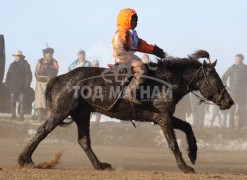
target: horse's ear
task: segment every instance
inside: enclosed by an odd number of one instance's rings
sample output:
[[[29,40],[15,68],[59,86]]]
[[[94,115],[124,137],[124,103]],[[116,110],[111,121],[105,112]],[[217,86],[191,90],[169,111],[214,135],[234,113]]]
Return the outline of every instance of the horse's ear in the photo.
[[[214,67],[214,69],[217,63],[217,58],[213,64],[212,62],[212,67]]]
[[[204,59],[203,64],[203,66],[206,66],[208,64]]]

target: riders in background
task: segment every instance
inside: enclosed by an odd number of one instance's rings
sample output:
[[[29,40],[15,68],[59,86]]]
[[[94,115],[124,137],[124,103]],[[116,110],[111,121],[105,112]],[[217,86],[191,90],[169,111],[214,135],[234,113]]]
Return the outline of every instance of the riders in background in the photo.
[[[56,76],[57,76],[59,67],[58,64],[57,60],[56,60],[53,58],[54,50],[53,48],[48,47],[45,49],[43,49],[43,53],[44,57],[38,60],[36,67],[35,74],[36,80],[35,99],[35,108],[38,116],[38,120],[45,120],[45,119],[47,115],[47,109],[45,96],[45,92],[47,85],[48,81],[52,78]]]
[[[126,63],[131,66],[135,75],[135,83],[130,83],[129,88],[130,88],[130,92],[126,94],[124,98],[136,104],[141,104],[141,102],[134,97],[133,98],[133,94],[139,86],[144,84],[144,78],[141,77],[141,75],[146,75],[148,71],[146,67],[142,62],[140,58],[134,54],[136,51],[155,55],[160,58],[166,58],[166,53],[162,49],[155,45],[151,45],[142,39],[138,37],[137,33],[135,29],[137,25],[138,17],[136,11],[132,9],[122,9],[119,13],[117,17],[117,29],[114,36],[112,40],[113,50],[113,56],[117,64],[122,62]]]
[[[6,81],[8,92],[10,96],[9,102],[10,104],[11,115],[11,119],[16,119],[16,102],[17,100],[19,104],[20,120],[24,120],[24,109],[25,93],[29,90],[32,79],[32,74],[29,63],[27,61],[21,51],[17,51],[13,54],[14,58],[14,62],[10,64],[6,77]]]
[[[244,58],[245,57],[241,54],[237,54],[235,57],[235,62],[224,74],[222,78],[223,83],[228,85],[230,95],[233,97],[235,103],[232,108],[231,107],[229,114],[230,112],[229,126],[230,128],[234,128],[234,118],[235,114],[238,116],[239,120],[238,125],[238,129],[244,127],[245,120],[245,108],[247,104],[247,99],[246,101],[247,95],[247,65],[243,64]]]
[[[83,50],[79,50],[77,54],[78,55],[78,59],[72,62],[68,68],[68,71],[70,71],[78,67],[91,67],[91,63],[85,59],[86,55],[85,51]]]

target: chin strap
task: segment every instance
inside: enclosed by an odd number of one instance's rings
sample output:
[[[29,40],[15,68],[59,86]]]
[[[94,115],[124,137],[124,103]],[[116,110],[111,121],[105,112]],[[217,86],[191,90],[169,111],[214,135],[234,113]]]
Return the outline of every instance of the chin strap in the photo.
[[[218,105],[212,102],[207,100],[207,99],[196,94],[195,92],[191,91],[192,94],[195,95],[198,100],[199,100],[198,105],[201,105],[202,103],[212,105]]]

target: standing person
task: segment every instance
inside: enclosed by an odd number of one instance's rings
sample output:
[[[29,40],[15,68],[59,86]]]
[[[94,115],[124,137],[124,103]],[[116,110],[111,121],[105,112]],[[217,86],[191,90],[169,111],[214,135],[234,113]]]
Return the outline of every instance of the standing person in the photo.
[[[56,60],[53,58],[54,50],[53,48],[48,47],[45,49],[43,49],[43,55],[44,57],[38,60],[36,67],[35,74],[36,80],[35,99],[35,108],[38,116],[38,120],[45,120],[47,113],[47,109],[45,97],[45,92],[48,81],[52,78],[56,76],[57,76],[59,67],[58,64],[57,60]]]
[[[204,127],[204,123],[206,111],[206,105],[203,103],[199,105],[198,102],[198,98],[194,95],[191,93],[191,102],[192,108],[193,122],[193,126],[197,127],[202,128]],[[198,95],[201,96],[201,94],[197,92],[194,92]]]
[[[9,100],[11,112],[11,119],[16,119],[16,103],[18,100],[20,111],[20,120],[24,120],[24,109],[25,93],[29,90],[32,79],[32,75],[29,63],[25,60],[25,56],[22,53],[22,51],[17,51],[13,54],[14,58],[14,62],[10,64],[6,77],[6,82],[9,95]]]
[[[77,54],[78,56],[76,60],[72,62],[68,68],[68,71],[70,71],[78,67],[91,67],[91,63],[87,60],[84,58],[86,58],[86,54],[84,50],[79,50]]]
[[[113,56],[115,60],[115,63],[125,63],[133,69],[134,77],[131,81],[129,85],[129,92],[125,92],[124,98],[138,105],[142,104],[140,100],[135,97],[135,92],[141,85],[145,84],[145,79],[141,76],[147,74],[148,70],[139,57],[134,54],[136,51],[155,55],[160,58],[166,58],[166,53],[162,49],[155,45],[148,44],[147,42],[140,38],[139,38],[135,29],[137,26],[138,17],[136,11],[132,9],[126,8],[128,9],[122,9],[119,13],[117,17],[117,29],[112,40],[113,52]]]
[[[241,54],[237,54],[235,57],[235,62],[224,74],[222,78],[223,84],[227,84],[228,81],[229,92],[230,94],[233,98],[235,103],[231,108],[230,110],[229,125],[230,128],[234,128],[234,118],[235,114],[239,117],[238,128],[239,129],[243,127],[244,126],[245,116],[245,107],[247,103],[247,99],[246,101],[247,95],[247,65],[243,64],[244,58],[245,57]],[[236,109],[238,109],[237,113]]]
[[[212,116],[210,120],[211,127],[215,126],[214,125],[214,123],[218,117],[218,122],[220,127],[226,127],[226,122],[224,119],[222,122],[222,118],[221,116],[222,114],[220,110],[217,106],[214,105],[210,107],[212,107]]]

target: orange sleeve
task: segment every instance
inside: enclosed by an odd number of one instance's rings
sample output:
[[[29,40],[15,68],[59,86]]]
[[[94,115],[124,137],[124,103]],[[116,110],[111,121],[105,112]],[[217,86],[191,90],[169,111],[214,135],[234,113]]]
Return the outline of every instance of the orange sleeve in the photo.
[[[132,59],[131,58],[128,54],[129,54],[126,50],[127,44],[126,40],[127,36],[127,31],[125,30],[120,29],[118,30],[117,30],[112,41],[113,49],[113,56],[115,60],[115,62],[126,62]]]
[[[140,38],[139,38],[137,50],[139,52],[147,53],[152,54],[154,49],[154,46],[149,44],[145,41]]]

